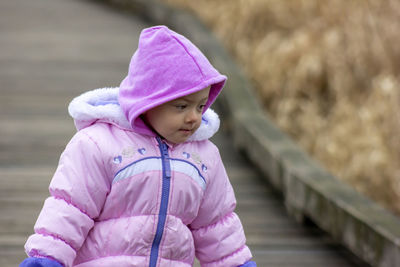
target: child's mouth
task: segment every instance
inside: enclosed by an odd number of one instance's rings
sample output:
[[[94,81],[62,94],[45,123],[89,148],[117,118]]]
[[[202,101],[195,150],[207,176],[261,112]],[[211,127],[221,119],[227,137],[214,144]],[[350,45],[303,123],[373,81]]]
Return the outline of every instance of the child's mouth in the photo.
[[[192,132],[192,130],[186,129],[180,129],[181,132],[188,134]]]

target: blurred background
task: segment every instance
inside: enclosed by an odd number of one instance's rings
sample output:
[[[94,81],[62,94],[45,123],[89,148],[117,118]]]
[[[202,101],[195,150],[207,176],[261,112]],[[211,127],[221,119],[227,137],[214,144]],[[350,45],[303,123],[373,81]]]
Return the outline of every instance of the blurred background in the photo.
[[[400,51],[398,30],[400,26],[400,0],[339,0],[331,1],[309,0],[234,0],[230,1],[216,0],[161,0],[176,7],[190,10],[211,28],[245,71],[251,80],[266,111],[280,128],[289,134],[312,156],[320,162],[333,174],[398,215],[400,214],[400,121],[399,91]]]
[[[248,0],[244,1],[200,0],[194,1],[172,0],[159,0],[177,7],[189,10],[209,26],[235,58],[251,80],[267,114],[272,117],[277,125],[292,136],[305,150],[337,176],[399,215],[400,211],[399,150],[400,145],[397,137],[400,127],[397,113],[399,97],[399,51],[396,32],[399,25],[400,4],[394,0],[365,1],[347,0],[324,1],[314,0]],[[44,200],[48,195],[48,185],[64,147],[75,131],[72,121],[67,112],[68,103],[77,95],[91,89],[108,86],[117,86],[126,73],[131,55],[136,48],[139,32],[150,25],[135,16],[99,4],[100,0],[0,0],[0,123],[0,267],[15,266],[26,257],[22,247],[33,227]],[[258,263],[285,262],[292,266],[346,266],[361,266],[349,254],[311,224],[299,225],[286,215],[282,201],[253,171],[252,167],[238,165],[238,161],[232,159],[236,154],[228,151],[231,180],[237,184],[238,210],[242,213],[249,243]],[[253,207],[266,207],[261,213]]]

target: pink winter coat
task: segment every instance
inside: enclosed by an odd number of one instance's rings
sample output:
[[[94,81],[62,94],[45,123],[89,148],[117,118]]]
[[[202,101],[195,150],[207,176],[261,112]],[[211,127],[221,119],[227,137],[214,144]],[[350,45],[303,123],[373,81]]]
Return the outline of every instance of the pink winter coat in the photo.
[[[139,46],[131,62],[129,74],[119,88],[104,88],[88,92],[74,99],[69,106],[70,113],[74,118],[78,131],[67,146],[61,157],[60,162],[49,188],[51,196],[47,199],[35,225],[35,234],[30,236],[25,246],[28,255],[54,259],[67,266],[87,267],[92,266],[192,266],[195,256],[205,266],[238,266],[251,260],[251,253],[245,243],[245,237],[240,220],[235,213],[235,197],[216,146],[208,140],[219,128],[219,117],[209,108],[203,115],[202,125],[187,142],[180,144],[170,144],[158,136],[141,121],[139,115],[154,106],[186,94],[176,89],[185,85],[187,94],[212,85],[208,107],[219,93],[226,78],[217,72],[194,46],[181,36],[164,27],[156,27],[143,32]],[[150,41],[154,52],[171,57],[171,51],[163,54],[153,43],[172,42],[180,47],[178,58],[184,57],[191,62],[181,64],[187,72],[191,72],[187,65],[192,64],[193,72],[187,77],[170,78],[151,85],[148,80],[162,78],[153,76],[143,78],[143,73],[135,73],[136,64],[143,63],[139,53],[144,53],[147,61],[150,51],[143,52]],[[148,100],[131,92],[151,88]],[[164,77],[169,70],[177,76],[177,68],[170,65],[163,72]],[[159,95],[157,86],[163,82],[166,89]],[[193,78],[194,72],[203,77]],[[138,89],[134,86],[143,86]]]

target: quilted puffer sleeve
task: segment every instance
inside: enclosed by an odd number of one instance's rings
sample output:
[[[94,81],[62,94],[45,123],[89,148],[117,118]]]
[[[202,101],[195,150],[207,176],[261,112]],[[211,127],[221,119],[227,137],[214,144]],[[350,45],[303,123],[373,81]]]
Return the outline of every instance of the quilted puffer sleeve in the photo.
[[[196,256],[201,263],[201,266],[211,267],[224,266],[239,266],[249,261],[252,256],[250,251],[246,244],[246,240],[242,225],[239,218],[234,211],[236,204],[235,196],[224,167],[218,150],[214,145],[213,161],[215,164],[209,171],[210,174],[203,202],[201,206],[197,217],[190,225],[195,242]]]
[[[72,139],[62,154],[60,160],[59,165],[50,184],[50,197],[46,199],[36,223],[34,227],[35,233],[29,237],[25,245],[25,249],[28,255],[32,257],[46,257],[55,259],[60,262],[65,266],[71,266],[76,256],[76,252],[82,245],[89,231],[94,225],[93,219],[98,216],[104,203],[106,195],[110,188],[110,184],[98,146],[84,131],[79,131]]]

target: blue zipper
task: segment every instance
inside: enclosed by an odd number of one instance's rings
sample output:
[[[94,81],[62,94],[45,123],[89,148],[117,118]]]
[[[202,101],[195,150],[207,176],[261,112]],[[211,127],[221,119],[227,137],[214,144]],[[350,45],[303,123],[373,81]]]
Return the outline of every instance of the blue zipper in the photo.
[[[168,147],[165,143],[161,141],[161,138],[157,137],[157,142],[158,142],[161,154],[163,175],[162,180],[162,190],[161,201],[157,226],[156,233],[152,244],[150,256],[150,262],[149,267],[156,267],[158,257],[160,244],[163,234],[167,214],[168,206],[170,189],[170,185],[171,171],[170,162],[168,152]]]

